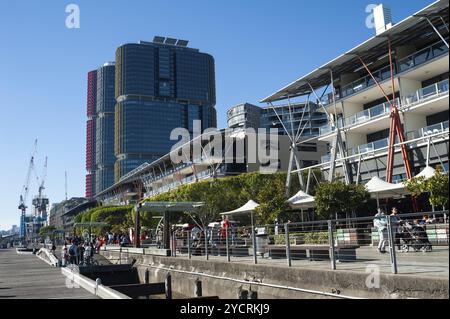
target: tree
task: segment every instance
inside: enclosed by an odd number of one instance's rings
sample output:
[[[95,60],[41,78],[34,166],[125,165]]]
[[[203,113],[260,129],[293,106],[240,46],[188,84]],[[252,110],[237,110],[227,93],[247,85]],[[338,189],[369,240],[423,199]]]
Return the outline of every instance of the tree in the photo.
[[[448,196],[449,178],[448,174],[442,174],[440,167],[437,167],[433,176],[427,180],[422,176],[420,177],[415,177],[407,181],[406,184],[407,189],[411,192],[413,196],[418,196],[424,193],[429,193],[429,201],[432,206],[437,206],[445,208],[448,204]]]
[[[318,185],[315,191],[316,212],[319,218],[327,219],[335,217],[335,216],[347,214],[356,210],[363,202],[367,202],[371,196],[364,185],[348,184],[348,185],[340,181],[336,181],[334,182],[325,182]]]
[[[39,235],[44,239],[47,237],[52,237],[54,234],[55,229],[56,231],[56,227],[52,225],[48,225],[50,226],[45,226],[41,227],[39,231]]]

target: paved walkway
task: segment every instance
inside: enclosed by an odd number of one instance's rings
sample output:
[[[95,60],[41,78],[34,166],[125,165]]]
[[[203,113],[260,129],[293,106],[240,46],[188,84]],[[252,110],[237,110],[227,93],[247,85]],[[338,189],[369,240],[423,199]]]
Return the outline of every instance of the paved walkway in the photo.
[[[422,277],[428,277],[449,278],[449,246],[443,246],[441,247],[433,247],[433,252],[414,252],[402,253],[397,251],[397,255],[398,273],[401,274]],[[367,266],[379,265],[381,273],[391,273],[391,268],[390,257],[388,253],[383,255],[377,252],[376,247],[363,246],[356,250],[357,260],[352,262],[339,262],[335,265],[338,270],[342,270],[362,272],[366,271]],[[292,260],[292,267],[301,267],[307,269],[330,269],[332,264],[328,261]],[[287,262],[285,258],[276,259],[262,258],[258,257],[258,263],[263,264],[281,266],[287,266]],[[246,256],[244,257],[231,257],[231,262],[253,263],[253,256]],[[209,256],[209,260],[217,260],[226,261],[226,256]],[[195,260],[205,260],[205,256],[191,256]],[[187,258],[186,254],[177,253],[177,257]]]
[[[60,268],[52,267],[32,254],[17,254],[15,249],[0,249],[0,299],[8,298],[23,299],[94,299],[98,298],[82,288],[68,288],[66,285],[66,277],[62,275]]]

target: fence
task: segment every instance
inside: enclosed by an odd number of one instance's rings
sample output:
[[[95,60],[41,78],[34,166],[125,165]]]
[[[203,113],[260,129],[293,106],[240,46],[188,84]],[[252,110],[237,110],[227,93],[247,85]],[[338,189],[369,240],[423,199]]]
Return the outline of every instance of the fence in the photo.
[[[251,227],[233,227],[226,230],[219,228],[206,228],[206,234],[202,231],[176,229],[171,236],[171,249],[173,257],[179,257],[225,260],[229,262],[248,262],[268,264],[283,264],[289,267],[313,266],[326,269],[359,270],[366,271],[368,266],[378,267],[381,272],[404,273],[414,273],[423,272],[448,275],[448,251],[449,237],[448,210],[426,213],[404,214],[393,216],[386,215],[377,221],[378,227],[374,227],[374,217],[339,219],[323,221],[256,226],[252,231]],[[431,216],[426,225],[419,225],[424,214]]]

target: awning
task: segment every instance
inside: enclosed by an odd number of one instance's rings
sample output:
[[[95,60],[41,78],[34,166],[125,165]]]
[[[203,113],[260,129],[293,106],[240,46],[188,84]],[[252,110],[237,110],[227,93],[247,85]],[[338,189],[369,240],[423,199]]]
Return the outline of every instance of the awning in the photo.
[[[386,182],[382,180],[379,177],[375,176],[365,185],[370,194],[371,193],[373,198],[381,199],[382,198],[389,198],[400,197],[404,195],[409,193],[406,188],[404,184],[402,183],[395,184]]]
[[[426,166],[420,173],[415,176],[416,177],[424,177],[426,180],[434,176],[435,174],[435,169],[429,166]]]
[[[249,200],[246,204],[232,211],[226,212],[221,213],[220,215],[230,215],[244,213],[249,213],[254,211],[254,210],[260,205],[252,200]]]
[[[290,198],[289,197],[288,202],[291,208],[311,208],[315,206],[315,198],[312,196],[307,194],[301,190],[300,191]]]

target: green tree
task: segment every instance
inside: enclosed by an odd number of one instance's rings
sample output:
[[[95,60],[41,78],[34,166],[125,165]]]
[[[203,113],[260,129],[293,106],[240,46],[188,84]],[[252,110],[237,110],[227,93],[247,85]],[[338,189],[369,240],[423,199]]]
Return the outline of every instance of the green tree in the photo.
[[[318,185],[315,192],[316,212],[319,218],[326,219],[341,215],[342,216],[355,211],[361,203],[369,201],[370,195],[364,185],[348,184],[348,185],[340,181],[336,181],[334,182],[325,182]]]
[[[56,229],[56,227],[52,225],[48,225],[50,226],[45,226],[41,227],[39,231],[39,236],[40,234],[41,238],[45,239],[47,236],[52,238]]]
[[[448,190],[449,184],[449,178],[448,174],[442,174],[440,167],[437,167],[434,176],[433,176],[427,180],[422,176],[420,177],[415,177],[407,181],[406,184],[407,189],[411,192],[413,196],[418,196],[424,193],[429,193],[429,201],[431,205],[441,207],[444,209],[448,206],[448,198],[449,194]]]

